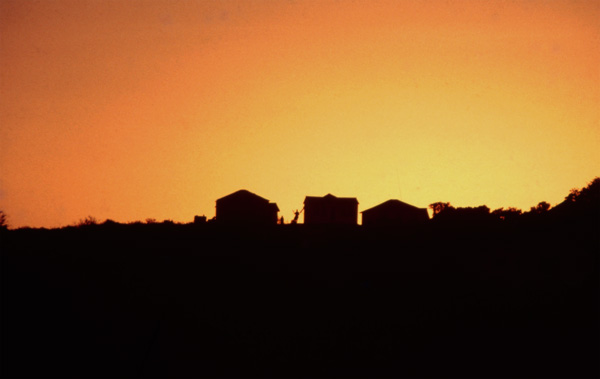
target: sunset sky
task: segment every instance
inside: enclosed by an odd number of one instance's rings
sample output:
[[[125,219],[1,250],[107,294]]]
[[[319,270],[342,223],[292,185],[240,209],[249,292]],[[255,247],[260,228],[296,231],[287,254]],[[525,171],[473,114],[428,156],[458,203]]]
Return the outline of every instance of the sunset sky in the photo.
[[[277,203],[286,222],[307,196],[335,195],[357,197],[361,211],[393,198],[421,207],[443,200],[458,206],[516,207],[526,210],[543,200],[557,205],[573,187],[582,188],[600,172],[600,0],[458,1],[194,0],[1,0],[0,7],[0,209],[7,214],[10,227],[61,227],[89,216],[126,222],[150,218],[189,222],[197,215],[214,216],[216,199],[243,188]]]

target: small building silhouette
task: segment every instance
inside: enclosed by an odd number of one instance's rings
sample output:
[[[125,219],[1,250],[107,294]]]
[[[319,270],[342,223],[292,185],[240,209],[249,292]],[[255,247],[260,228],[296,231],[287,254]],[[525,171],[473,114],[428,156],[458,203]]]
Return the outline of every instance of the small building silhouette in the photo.
[[[272,203],[268,200],[246,190],[240,190],[216,200],[216,221],[222,223],[231,223],[240,224],[244,223],[261,224],[277,224],[279,208],[276,203]]]
[[[366,210],[362,212],[362,226],[398,226],[422,223],[430,219],[426,208],[419,208],[401,201],[392,199]]]
[[[356,225],[358,218],[358,200],[355,198],[345,198],[337,197],[331,194],[321,197],[317,197],[307,196],[304,201],[304,224],[325,224],[348,225]]]

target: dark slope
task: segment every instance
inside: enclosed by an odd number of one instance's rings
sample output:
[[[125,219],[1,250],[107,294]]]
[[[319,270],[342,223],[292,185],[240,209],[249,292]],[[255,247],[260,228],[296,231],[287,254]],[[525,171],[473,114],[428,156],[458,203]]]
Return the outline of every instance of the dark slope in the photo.
[[[213,225],[105,225],[55,230],[19,230],[2,233],[2,374],[6,377],[327,377],[598,377],[599,329],[598,223],[591,219],[551,219],[515,223],[434,223],[413,229],[319,228],[290,225],[267,228],[230,228]]]

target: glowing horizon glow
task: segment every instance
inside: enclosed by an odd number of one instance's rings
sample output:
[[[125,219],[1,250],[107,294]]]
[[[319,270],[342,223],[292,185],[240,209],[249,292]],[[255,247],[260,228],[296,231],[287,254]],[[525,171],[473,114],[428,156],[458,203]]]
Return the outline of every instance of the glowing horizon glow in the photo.
[[[189,222],[197,215],[214,216],[215,200],[243,188],[277,203],[286,221],[290,221],[306,196],[332,195],[358,198],[359,212],[393,198],[423,208],[436,201],[447,201],[456,206],[516,207],[525,210],[543,200],[554,205],[562,201],[572,187],[583,187],[600,173],[600,2],[588,1],[293,1],[166,1],[60,0],[44,2],[6,0],[0,3],[0,205],[12,227],[60,227],[88,216],[125,222],[150,218]]]

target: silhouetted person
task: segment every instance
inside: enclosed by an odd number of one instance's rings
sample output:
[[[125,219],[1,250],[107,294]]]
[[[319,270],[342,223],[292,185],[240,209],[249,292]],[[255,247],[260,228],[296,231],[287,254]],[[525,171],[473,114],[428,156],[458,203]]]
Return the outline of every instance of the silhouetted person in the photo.
[[[297,224],[300,213],[297,209],[294,212],[294,218],[291,222],[291,224]]]

